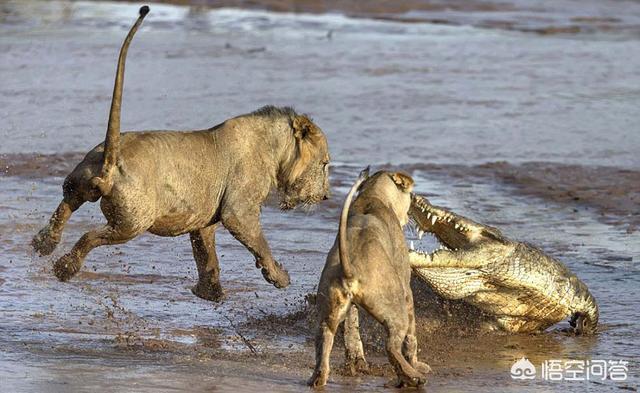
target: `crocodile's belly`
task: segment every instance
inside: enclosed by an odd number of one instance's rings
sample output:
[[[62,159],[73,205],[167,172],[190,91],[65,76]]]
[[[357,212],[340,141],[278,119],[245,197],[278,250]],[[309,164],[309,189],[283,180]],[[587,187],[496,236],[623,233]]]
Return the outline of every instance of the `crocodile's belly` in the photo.
[[[464,300],[480,309],[484,312],[498,318],[502,318],[521,321],[523,326],[516,329],[518,331],[529,331],[542,330],[561,321],[566,318],[571,314],[571,310],[562,303],[558,302],[553,298],[529,291],[516,292],[506,288],[497,288],[492,291],[480,291],[473,294],[464,299]]]
[[[466,268],[430,268],[426,269],[414,269],[415,274],[430,285],[430,287],[439,295],[445,298],[455,300],[460,299],[464,299],[475,293],[482,290],[486,290],[486,281],[480,271]]]
[[[464,268],[430,268],[428,269],[415,269],[416,274],[430,286],[438,295],[451,300],[462,300],[476,307],[485,313],[494,317],[502,329],[511,332],[527,332],[540,331],[563,320],[571,314],[568,303],[555,288],[547,293],[530,288],[522,281],[515,280],[515,275],[508,279],[504,274],[500,280],[496,280],[486,271]],[[506,280],[514,287],[501,286],[498,282]]]

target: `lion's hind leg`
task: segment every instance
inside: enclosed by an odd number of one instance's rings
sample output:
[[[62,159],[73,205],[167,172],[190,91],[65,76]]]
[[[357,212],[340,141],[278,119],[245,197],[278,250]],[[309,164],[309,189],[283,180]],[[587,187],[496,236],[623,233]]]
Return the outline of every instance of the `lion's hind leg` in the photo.
[[[368,365],[365,358],[363,346],[359,332],[359,317],[357,305],[352,304],[347,313],[344,323],[345,363],[345,369],[349,371],[352,375],[356,375],[357,372],[366,372],[368,369]]]
[[[389,361],[394,368],[397,376],[396,387],[416,387],[426,382],[426,377],[412,366],[405,356],[406,350],[403,352],[403,345],[411,327],[404,303],[412,300],[409,296],[398,304],[395,293],[392,299],[373,297],[364,297],[360,305],[364,308],[379,322],[384,326],[387,334],[386,347],[387,354]],[[398,287],[398,291],[403,290]]]
[[[64,228],[72,213],[79,209],[87,201],[95,202],[102,196],[98,190],[92,187],[89,183],[89,179],[97,171],[96,162],[100,160],[101,154],[93,150],[87,154],[84,161],[77,166],[75,170],[68,175],[63,184],[63,199],[58,206],[52,215],[47,225],[38,232],[33,238],[31,244],[35,251],[42,256],[50,255],[55,250],[61,239]]]
[[[330,356],[333,345],[335,335],[339,324],[343,321],[350,306],[351,302],[348,296],[341,289],[335,288],[331,288],[324,294],[318,293],[318,299],[319,325],[317,330],[315,343],[316,355],[316,365],[312,376],[308,381],[308,385],[312,387],[320,387],[326,385],[330,371]]]
[[[71,251],[60,258],[54,263],[54,273],[59,280],[66,281],[72,277],[80,270],[87,255],[90,251],[99,246],[125,243],[143,232],[146,229],[137,230],[125,229],[120,227],[116,228],[108,224],[97,230],[90,231],[84,234],[73,247]]]
[[[409,287],[409,291],[407,295],[407,305],[408,331],[404,341],[403,350],[403,354],[412,367],[416,369],[421,374],[425,375],[431,372],[431,367],[426,363],[419,361],[417,355],[418,349],[416,333],[415,312],[413,300],[413,296]]]
[[[47,225],[38,232],[33,238],[31,244],[35,251],[42,256],[50,255],[55,249],[59,243],[66,223],[71,216],[73,212],[77,210],[84,202],[69,198],[64,198],[52,215]]]

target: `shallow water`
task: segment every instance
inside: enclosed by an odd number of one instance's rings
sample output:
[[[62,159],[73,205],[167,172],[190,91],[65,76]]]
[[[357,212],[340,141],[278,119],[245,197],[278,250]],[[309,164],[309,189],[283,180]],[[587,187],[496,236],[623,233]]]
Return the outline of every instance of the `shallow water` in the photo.
[[[401,169],[416,163],[441,163],[446,170],[436,172],[411,166],[418,190],[433,201],[482,222],[500,227],[509,237],[534,243],[566,263],[586,283],[600,304],[602,331],[595,339],[568,337],[555,330],[546,334],[468,340],[451,349],[455,362],[434,357],[426,347],[421,354],[435,369],[429,389],[463,391],[494,391],[497,383],[509,391],[611,389],[637,387],[640,326],[638,322],[640,233],[602,222],[601,212],[516,194],[514,187],[485,178],[448,176],[446,165],[538,161],[639,169],[640,37],[629,31],[544,35],[475,27],[353,19],[335,14],[297,15],[260,11],[155,5],[129,52],[122,124],[133,129],[174,129],[205,128],[268,103],[293,106],[311,114],[328,135],[333,159],[332,182],[335,198],[309,212],[265,208],[261,220],[272,249],[291,274],[292,286],[280,292],[263,281],[248,252],[223,229],[216,236],[227,298],[220,305],[202,301],[190,293],[197,276],[187,237],[161,238],[146,234],[124,245],[93,250],[80,274],[69,283],[58,283],[51,271],[51,261],[68,249],[81,234],[103,222],[97,205],[86,204],[71,220],[53,257],[37,258],[27,244],[59,202],[63,178],[38,175],[0,176],[0,378],[7,389],[66,391],[99,387],[112,391],[199,390],[301,390],[313,363],[309,337],[299,334],[269,334],[246,322],[251,318],[290,314],[300,309],[305,295],[315,290],[325,256],[335,237],[339,202],[361,166],[391,163]],[[0,153],[61,153],[86,151],[103,140],[118,46],[138,7],[127,3],[9,1],[0,6],[0,139]],[[627,383],[524,383],[510,380],[509,366],[522,355],[538,362],[548,359],[623,359],[631,361]],[[336,374],[332,389],[383,390],[384,377],[343,378]],[[290,360],[254,359],[240,335],[248,339],[260,354],[301,353]],[[157,343],[158,350],[141,349],[139,342]],[[231,354],[220,360],[217,351]]]

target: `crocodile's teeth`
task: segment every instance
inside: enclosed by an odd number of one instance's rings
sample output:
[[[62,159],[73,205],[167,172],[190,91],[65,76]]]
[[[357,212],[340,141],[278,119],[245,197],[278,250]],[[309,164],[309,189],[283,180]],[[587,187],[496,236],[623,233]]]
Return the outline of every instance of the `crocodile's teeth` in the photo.
[[[418,232],[418,239],[421,240],[424,234],[424,231],[420,230]]]
[[[456,223],[454,226],[456,230],[459,229],[460,225]]]
[[[447,222],[451,222],[452,221],[452,217],[447,217]]]
[[[431,219],[432,226],[433,224],[434,226],[436,222],[438,217],[435,215],[433,215]]]
[[[427,219],[430,219],[432,214],[430,213],[432,212],[428,212],[427,215]]]
[[[410,241],[409,249],[413,251],[414,250],[415,250],[413,241]]]

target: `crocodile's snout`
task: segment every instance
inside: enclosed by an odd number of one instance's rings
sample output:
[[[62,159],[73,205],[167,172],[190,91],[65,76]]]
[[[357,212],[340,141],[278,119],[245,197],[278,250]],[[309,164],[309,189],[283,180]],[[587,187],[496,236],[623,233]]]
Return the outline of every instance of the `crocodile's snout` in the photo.
[[[424,233],[432,233],[442,245],[444,249],[453,250],[465,249],[488,238],[496,240],[502,236],[497,229],[486,226],[473,221],[465,217],[458,215],[447,209],[431,204],[427,198],[413,193],[411,206],[409,214],[416,224],[416,231],[420,239]]]

